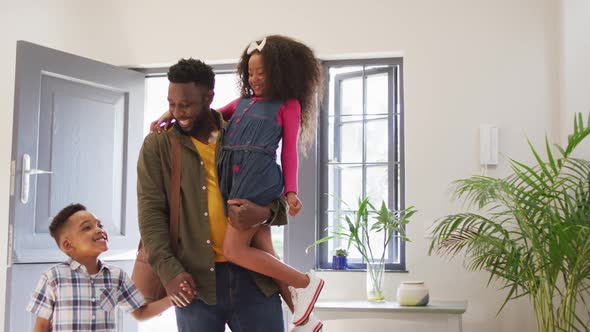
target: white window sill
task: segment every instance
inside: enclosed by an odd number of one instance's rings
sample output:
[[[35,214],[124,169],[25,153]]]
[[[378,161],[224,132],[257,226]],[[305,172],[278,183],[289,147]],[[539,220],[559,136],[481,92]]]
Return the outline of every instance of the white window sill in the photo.
[[[431,331],[462,332],[462,315],[467,309],[467,301],[432,301],[426,306],[400,306],[397,302],[389,301],[378,303],[360,300],[321,300],[316,303],[314,311],[319,318],[324,321],[335,320],[372,319],[386,319],[397,320],[405,322],[415,322],[416,327],[416,331]]]

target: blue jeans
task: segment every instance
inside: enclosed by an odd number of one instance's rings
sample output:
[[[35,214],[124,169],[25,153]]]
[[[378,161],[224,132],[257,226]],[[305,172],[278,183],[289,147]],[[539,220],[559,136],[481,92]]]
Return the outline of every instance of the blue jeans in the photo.
[[[255,283],[248,270],[231,263],[216,263],[216,287],[217,305],[209,305],[199,299],[193,301],[190,305],[180,308],[175,308],[178,332],[223,332],[227,323],[233,332],[284,332],[284,327],[281,302],[278,292],[269,297],[265,296]]]

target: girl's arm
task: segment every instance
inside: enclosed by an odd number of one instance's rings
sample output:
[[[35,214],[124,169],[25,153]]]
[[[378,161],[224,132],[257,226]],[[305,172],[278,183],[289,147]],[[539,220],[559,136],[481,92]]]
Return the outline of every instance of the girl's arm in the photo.
[[[164,298],[157,301],[151,302],[137,309],[130,314],[139,321],[143,321],[154,317],[159,315],[167,309],[172,306],[172,304],[168,296]]]
[[[150,125],[150,131],[152,132],[157,131],[161,129],[167,129],[171,127],[173,118],[172,114],[168,111],[165,111],[160,117],[160,118],[154,121]],[[239,98],[222,107],[216,110],[221,113],[225,121],[229,121],[233,114],[239,101]]]
[[[225,121],[229,121],[234,113],[238,103],[240,99],[239,98],[222,107],[216,110],[221,113]]]
[[[278,115],[279,125],[283,126],[282,141],[281,163],[285,184],[285,193],[298,193],[298,152],[297,148],[298,142],[298,134],[300,125],[301,113],[301,107],[299,102],[295,99],[289,99],[282,105]]]
[[[35,323],[33,332],[48,332],[50,331],[50,327],[51,325],[49,320],[39,317],[37,317]]]

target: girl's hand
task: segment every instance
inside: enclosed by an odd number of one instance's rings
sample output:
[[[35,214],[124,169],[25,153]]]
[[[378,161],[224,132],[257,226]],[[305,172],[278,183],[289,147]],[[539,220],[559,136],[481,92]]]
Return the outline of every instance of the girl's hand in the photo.
[[[163,128],[163,130],[167,130],[172,127],[173,121],[172,123],[173,118],[172,114],[168,111],[165,111],[160,117],[159,119],[152,122],[150,126],[150,132],[161,132]]]
[[[296,193],[292,192],[290,192],[286,194],[287,201],[289,208],[288,213],[292,216],[296,216],[301,209],[302,208],[302,204],[298,197]]]

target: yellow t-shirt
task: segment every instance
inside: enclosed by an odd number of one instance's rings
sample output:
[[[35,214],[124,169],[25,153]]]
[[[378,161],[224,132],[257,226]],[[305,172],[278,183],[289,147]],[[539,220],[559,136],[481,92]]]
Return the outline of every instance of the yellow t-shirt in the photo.
[[[212,245],[216,262],[223,262],[227,261],[223,255],[223,244],[227,223],[227,218],[225,215],[223,202],[219,188],[215,158],[216,144],[206,144],[202,143],[195,138],[191,138],[193,143],[197,150],[204,164],[205,173],[207,174],[207,186],[208,212]]]

